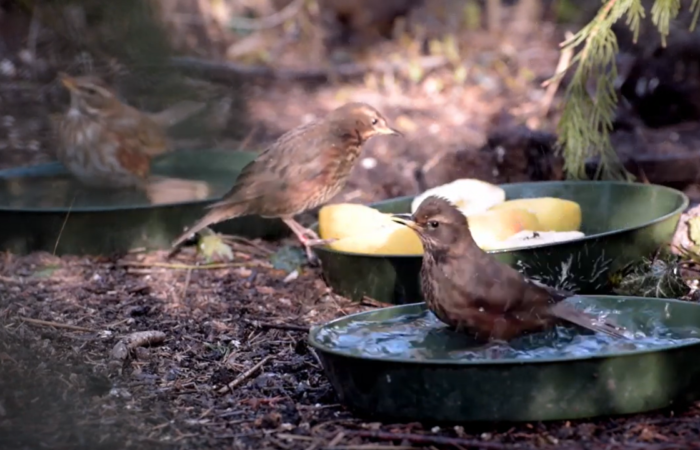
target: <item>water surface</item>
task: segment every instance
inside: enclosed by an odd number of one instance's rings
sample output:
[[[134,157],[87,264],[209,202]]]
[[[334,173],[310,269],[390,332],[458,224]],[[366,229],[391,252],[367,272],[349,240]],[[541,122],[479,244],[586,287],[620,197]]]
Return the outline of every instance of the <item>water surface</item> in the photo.
[[[668,328],[658,308],[636,308],[633,316],[617,311],[588,307],[584,311],[604,316],[608,315],[628,330],[628,339],[618,339],[572,326],[558,326],[551,330],[517,338],[506,345],[486,346],[462,333],[452,331],[431,312],[427,310],[418,314],[404,314],[387,321],[349,321],[321,328],[317,335],[317,341],[330,349],[359,356],[393,359],[470,361],[503,359],[526,360],[579,357],[657,349],[669,346],[700,342],[700,328],[692,327]]]

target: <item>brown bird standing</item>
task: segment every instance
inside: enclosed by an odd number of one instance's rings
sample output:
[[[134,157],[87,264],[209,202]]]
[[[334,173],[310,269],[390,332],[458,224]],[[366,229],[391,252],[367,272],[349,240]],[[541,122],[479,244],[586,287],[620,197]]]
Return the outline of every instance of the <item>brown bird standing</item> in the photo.
[[[617,326],[607,321],[598,324],[596,318],[562,301],[574,294],[553,289],[527,278],[513,268],[498,261],[479,247],[473,239],[468,227],[467,218],[450,202],[440,197],[430,196],[423,201],[413,215],[399,214],[393,216],[393,220],[409,227],[417,233],[424,247],[424,254],[420,275],[423,295],[427,305],[441,321],[454,328],[470,333],[477,339],[489,341],[507,341],[521,335],[546,329],[563,320],[591,330],[600,332],[616,337],[624,337]]]
[[[198,102],[181,102],[158,113],[144,113],[120,101],[115,94],[100,78],[91,75],[74,77],[59,72],[60,82],[70,91],[71,103],[67,112],[61,116],[52,118],[52,126],[57,136],[58,144],[57,157],[71,174],[84,184],[92,187],[111,188],[143,187],[150,174],[151,158],[171,150],[164,129],[180,121],[202,109],[206,105]]]
[[[210,225],[237,217],[254,214],[267,218],[281,218],[305,247],[308,258],[314,260],[310,247],[325,243],[311,230],[305,228],[295,220],[294,216],[321,205],[336,195],[344,186],[366,142],[376,135],[402,135],[398,131],[389,127],[385,118],[372,106],[362,103],[348,103],[332,111],[325,117],[288,131],[267,148],[242,170],[234,185],[221,201],[207,207],[212,210],[174,241],[172,254],[179,245],[196,232]]]

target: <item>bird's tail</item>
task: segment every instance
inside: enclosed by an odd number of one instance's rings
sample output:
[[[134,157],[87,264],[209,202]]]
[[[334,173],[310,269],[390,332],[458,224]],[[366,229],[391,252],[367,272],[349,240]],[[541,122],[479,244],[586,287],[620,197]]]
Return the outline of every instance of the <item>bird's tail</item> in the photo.
[[[226,209],[213,209],[210,211],[202,218],[193,225],[185,232],[173,241],[171,253],[167,256],[171,256],[182,243],[195,233],[209,226],[235,217],[239,215],[236,211],[232,211],[230,207]]]
[[[624,334],[625,328],[616,324],[615,322],[609,319],[601,319],[586,313],[578,309],[572,305],[564,302],[559,302],[551,307],[551,312],[559,318],[595,332],[600,332],[616,338],[627,338]]]

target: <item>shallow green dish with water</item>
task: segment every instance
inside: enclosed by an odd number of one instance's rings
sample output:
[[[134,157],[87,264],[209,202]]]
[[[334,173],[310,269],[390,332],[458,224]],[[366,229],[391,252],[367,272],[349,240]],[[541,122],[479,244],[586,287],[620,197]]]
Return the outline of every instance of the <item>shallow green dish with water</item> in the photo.
[[[511,341],[510,349],[495,360],[484,351],[472,350],[476,344],[463,335],[450,331],[425,309],[424,303],[396,306],[347,316],[313,328],[309,335],[309,343],[317,354],[329,379],[342,402],[362,415],[383,420],[415,421],[455,423],[470,421],[531,421],[566,420],[635,413],[682,405],[700,399],[700,305],[684,301],[648,298],[608,296],[582,296],[566,300],[593,312],[604,313],[639,336],[623,343],[601,335],[585,334],[574,328],[564,327]]]
[[[112,191],[88,189],[73,181],[61,163],[52,163],[29,167],[0,171],[0,222],[2,229],[0,236],[0,250],[20,254],[41,250],[61,254],[104,254],[127,251],[134,248],[160,249],[169,248],[171,243],[186,227],[190,226],[205,213],[204,206],[218,200],[232,185],[240,172],[257,154],[249,152],[199,151],[175,151],[153,161],[152,170],[153,175],[203,182],[208,188],[208,194],[202,199],[164,202],[155,204],[144,195],[134,191]],[[227,221],[213,226],[216,231],[254,238],[270,238],[287,234],[288,230],[281,221],[249,216]]]
[[[552,244],[544,244],[512,250],[490,251],[497,259],[516,268],[526,275],[552,286],[585,294],[610,294],[612,285],[609,276],[629,263],[651,254],[660,247],[670,242],[682,213],[688,206],[689,199],[680,191],[662,186],[636,183],[593,181],[558,181],[519,183],[500,185],[506,192],[506,200],[539,197],[553,197],[572,200],[580,204],[582,215],[581,229],[587,236],[577,240]],[[422,299],[418,276],[423,256],[361,255],[319,247],[315,251],[322,263],[323,273],[328,284],[339,294],[358,300],[366,296],[385,303],[401,304]],[[402,197],[369,205],[386,213],[409,213],[412,197]]]

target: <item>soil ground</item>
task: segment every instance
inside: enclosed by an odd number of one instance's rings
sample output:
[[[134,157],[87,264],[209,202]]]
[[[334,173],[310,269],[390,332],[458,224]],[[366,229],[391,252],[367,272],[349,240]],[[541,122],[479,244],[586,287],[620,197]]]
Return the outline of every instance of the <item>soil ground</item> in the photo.
[[[442,427],[416,423],[394,424],[368,421],[339,405],[334,392],[306,343],[308,325],[375,307],[353,303],[328,291],[317,269],[306,269],[297,279],[285,282],[287,274],[270,268],[261,256],[268,252],[243,244],[235,249],[237,267],[201,270],[163,268],[164,252],[113,257],[56,257],[45,253],[20,257],[4,254],[0,266],[0,287],[2,328],[0,393],[0,448],[143,449],[157,448],[320,449],[470,448],[681,449],[696,448],[700,431],[700,410],[697,406],[621,418],[508,425],[489,424]],[[116,357],[113,348],[125,336],[141,331],[163,332],[163,341],[137,349],[125,360]],[[174,263],[194,264],[194,255],[183,252]],[[260,248],[274,250],[275,244],[258,242]],[[219,389],[233,381],[236,386],[220,394]]]
[[[303,450],[424,448],[428,449],[507,448],[640,449],[658,450],[698,448],[700,440],[700,410],[697,406],[620,418],[509,425],[490,424],[458,427],[434,427],[429,424],[395,424],[370,422],[343,408],[306,343],[308,326],[378,306],[354,303],[329,291],[317,269],[306,268],[294,280],[269,265],[269,254],[294,240],[234,246],[235,263],[220,269],[196,269],[196,257],[188,249],[166,264],[164,251],[101,256],[0,255],[0,449],[166,449],[214,448]],[[475,158],[462,169],[463,175],[504,182],[509,162],[496,166],[478,154],[495,117],[505,111],[551,132],[556,116],[541,117],[544,93],[539,84],[555,71],[561,33],[547,24],[531,39],[491,41],[474,32],[465,60],[472,62],[467,84],[440,88],[454,74],[440,69],[417,85],[400,80],[377,87],[371,81],[326,85],[312,89],[287,81],[250,89],[247,99],[255,129],[247,145],[259,148],[283,132],[350,99],[371,102],[407,135],[405,139],[378,139],[370,143],[345,190],[334,201],[369,202],[420,191],[414,170],[432,165],[442,157],[462,150]],[[31,120],[16,120],[22,115],[3,111],[0,166],[5,168],[53,160],[49,139],[36,140],[38,124]],[[136,347],[125,356],[114,350],[126,335],[149,331],[154,345]],[[217,391],[232,382],[236,385],[223,393]]]

